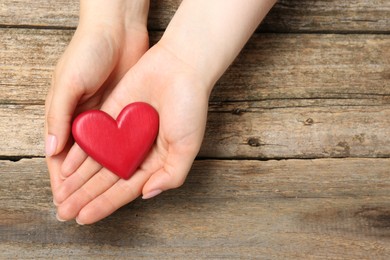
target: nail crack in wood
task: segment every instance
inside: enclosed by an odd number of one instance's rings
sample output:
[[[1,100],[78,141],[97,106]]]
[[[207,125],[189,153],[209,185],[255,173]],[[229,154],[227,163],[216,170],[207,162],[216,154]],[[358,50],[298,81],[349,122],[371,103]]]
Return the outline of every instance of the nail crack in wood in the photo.
[[[210,105],[219,106],[223,104],[230,103],[249,103],[255,102],[278,101],[283,101],[287,100],[291,101],[300,100],[311,100],[309,101],[316,100],[370,100],[374,97],[390,97],[390,94],[384,93],[343,93],[329,92],[325,94],[333,95],[331,96],[296,97],[270,98],[245,99],[235,99],[215,100],[211,100],[209,103]]]
[[[262,157],[249,157],[251,156],[245,157],[218,157],[204,156],[200,156],[196,157],[195,161],[205,161],[210,160],[210,161],[214,160],[221,161],[268,161],[301,160],[307,160],[311,161],[318,160],[323,160],[330,159],[335,160],[356,159],[390,159],[390,155],[388,156],[378,157],[351,157],[353,156],[345,157],[340,157],[342,156],[334,157],[281,157],[268,157],[270,158]]]
[[[0,24],[0,29],[30,29],[49,30],[74,30],[77,28],[75,27],[61,26],[51,25],[53,26],[45,25],[35,25],[23,24],[19,25],[11,24]]]
[[[285,34],[292,35],[296,34],[303,35],[389,35],[390,31],[380,30],[376,31],[370,30],[364,31],[366,30],[316,30],[310,29],[312,30],[307,30],[303,28],[299,29],[283,30],[284,29],[275,30],[267,28],[262,28],[264,29],[258,30],[253,34],[261,35],[262,34]]]
[[[19,162],[19,161],[27,159],[27,160],[34,159],[42,159],[46,157],[42,156],[0,156],[0,162],[2,161],[15,162]]]

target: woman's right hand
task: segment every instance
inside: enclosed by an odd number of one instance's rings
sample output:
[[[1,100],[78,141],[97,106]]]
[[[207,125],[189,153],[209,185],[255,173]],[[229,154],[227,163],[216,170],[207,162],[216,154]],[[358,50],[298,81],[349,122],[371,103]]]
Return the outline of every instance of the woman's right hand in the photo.
[[[64,160],[72,144],[70,133],[72,119],[80,113],[90,109],[99,109],[106,98],[128,70],[136,63],[149,47],[149,41],[147,29],[147,18],[149,6],[149,1],[133,1],[121,0],[108,2],[101,0],[81,0],[80,5],[80,20],[79,25],[69,45],[57,64],[46,100],[45,108],[46,112],[45,139],[47,163],[50,174],[53,193],[55,193],[58,187],[71,171],[73,164],[84,160],[83,153],[73,153],[81,156],[70,157],[64,165]]]

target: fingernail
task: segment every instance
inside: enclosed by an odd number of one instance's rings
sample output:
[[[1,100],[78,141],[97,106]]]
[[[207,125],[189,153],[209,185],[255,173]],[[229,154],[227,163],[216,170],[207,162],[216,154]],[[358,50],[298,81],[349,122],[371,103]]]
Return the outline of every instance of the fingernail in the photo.
[[[45,148],[45,152],[46,156],[50,157],[50,156],[54,155],[55,151],[56,151],[57,143],[57,138],[53,135],[48,135],[46,139]]]
[[[149,199],[154,197],[160,194],[161,192],[162,194],[162,190],[158,189],[157,190],[153,190],[148,193],[144,195],[143,195],[142,199]]]
[[[77,224],[82,225],[86,225],[84,223],[80,222],[81,221],[77,218],[75,219]]]
[[[56,214],[56,219],[61,222],[65,222],[66,220],[61,219],[58,214],[57,212]]]
[[[53,204],[56,206],[60,205],[59,204],[59,203],[56,202],[54,198],[53,200]]]

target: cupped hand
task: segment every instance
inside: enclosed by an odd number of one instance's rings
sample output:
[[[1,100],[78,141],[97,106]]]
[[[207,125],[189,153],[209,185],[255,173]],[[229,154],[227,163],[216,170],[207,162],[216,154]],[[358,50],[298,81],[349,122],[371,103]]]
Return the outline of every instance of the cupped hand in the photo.
[[[158,111],[160,119],[159,133],[155,144],[145,160],[133,176],[128,180],[118,178],[115,174],[100,166],[97,162],[85,155],[77,145],[73,147],[67,156],[71,158],[87,158],[81,162],[78,162],[73,172],[58,188],[54,194],[54,198],[58,205],[58,219],[63,220],[75,219],[81,224],[89,224],[100,220],[143,194],[143,198],[150,198],[166,190],[178,187],[183,183],[200,148],[204,133],[206,122],[209,93],[211,88],[202,79],[201,75],[193,68],[178,58],[170,51],[161,44],[157,44],[146,53],[129,71],[118,84],[103,104],[101,109],[115,118],[127,104],[138,101],[149,103]]]
[[[47,96],[45,105],[46,113],[46,132],[45,136],[47,163],[50,174],[52,190],[54,194],[69,172],[64,165],[70,167],[75,163],[85,160],[86,156],[75,161],[69,159],[67,164],[63,163],[72,144],[70,133],[72,119],[78,114],[86,110],[100,108],[104,101],[123,76],[139,59],[147,50],[149,46],[149,42],[146,24],[148,1],[144,2],[144,6],[131,6],[121,5],[116,8],[114,2],[111,6],[99,1],[82,1],[80,23],[69,45],[57,64],[52,81],[52,85]],[[125,18],[132,12],[136,13],[130,18]],[[93,17],[98,16],[98,20]]]

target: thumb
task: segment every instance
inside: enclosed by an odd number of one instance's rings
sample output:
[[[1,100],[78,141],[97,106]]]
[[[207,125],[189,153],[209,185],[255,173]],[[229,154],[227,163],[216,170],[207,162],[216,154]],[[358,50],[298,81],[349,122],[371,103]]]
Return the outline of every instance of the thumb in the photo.
[[[71,123],[75,108],[82,94],[76,89],[80,89],[75,86],[75,83],[69,83],[65,84],[60,84],[55,88],[51,88],[47,96],[45,105],[46,109],[46,119],[45,154],[49,157],[57,154],[64,149],[70,135]]]
[[[75,110],[80,100],[83,95],[92,96],[103,84],[108,78],[113,70],[118,58],[115,51],[105,46],[110,46],[109,41],[104,41],[94,34],[88,35],[84,35],[82,31],[77,30],[67,49],[57,65],[53,76],[52,85],[46,100],[46,125],[45,150],[48,157],[55,155],[62,151],[70,135],[71,123]]]

